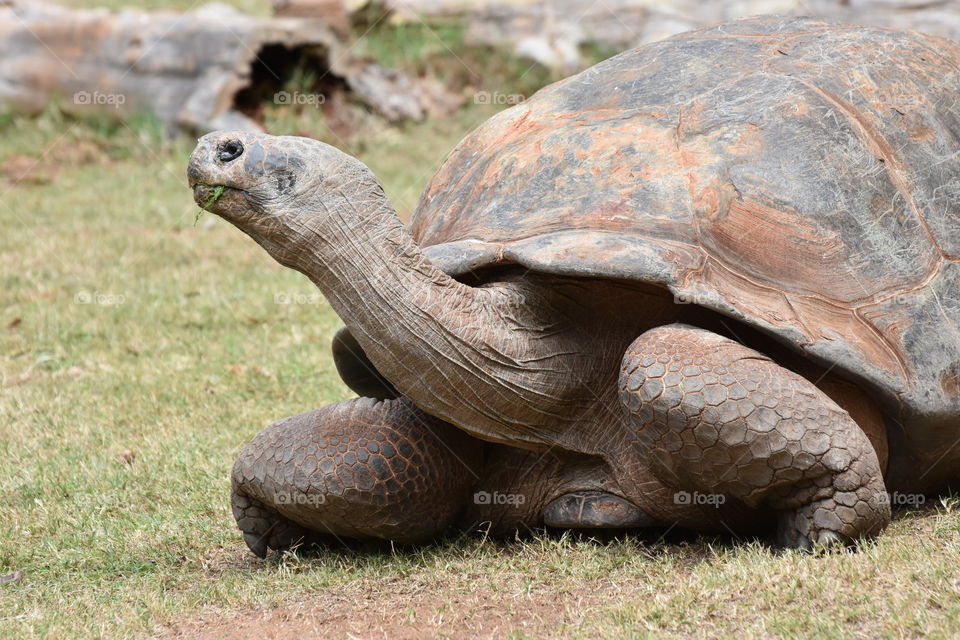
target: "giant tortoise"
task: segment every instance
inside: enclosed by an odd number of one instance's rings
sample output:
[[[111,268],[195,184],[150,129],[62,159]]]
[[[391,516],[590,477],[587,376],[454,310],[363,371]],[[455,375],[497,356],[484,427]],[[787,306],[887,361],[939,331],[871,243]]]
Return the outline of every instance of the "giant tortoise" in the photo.
[[[572,529],[677,526],[709,531],[754,532],[769,529],[786,546],[848,545],[882,531],[896,497],[936,491],[956,480],[960,464],[960,45],[917,33],[833,25],[809,19],[761,17],[695,31],[623,53],[556,84],[490,119],[458,144],[429,183],[407,227],[401,222],[372,173],[355,158],[316,140],[221,131],[203,136],[188,165],[195,201],[239,227],[282,264],[304,273],[319,287],[346,326],[334,339],[334,356],[343,381],[362,396],[276,422],[255,437],[238,458],[233,473],[233,512],[251,550],[260,555],[310,535],[417,542],[453,527],[485,522],[496,532],[546,525]]]

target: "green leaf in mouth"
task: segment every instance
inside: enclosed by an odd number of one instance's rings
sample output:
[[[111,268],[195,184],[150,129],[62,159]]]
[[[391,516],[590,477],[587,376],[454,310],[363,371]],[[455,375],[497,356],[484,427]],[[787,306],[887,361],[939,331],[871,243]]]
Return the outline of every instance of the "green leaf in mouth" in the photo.
[[[206,201],[201,207],[201,208],[197,213],[194,224],[196,225],[204,211],[208,210],[210,206],[216,203],[225,191],[225,187],[221,185],[222,186],[215,186],[212,192]]]
[[[214,204],[222,195],[225,190],[225,186],[216,186],[210,196],[204,204],[202,208],[205,210]]]

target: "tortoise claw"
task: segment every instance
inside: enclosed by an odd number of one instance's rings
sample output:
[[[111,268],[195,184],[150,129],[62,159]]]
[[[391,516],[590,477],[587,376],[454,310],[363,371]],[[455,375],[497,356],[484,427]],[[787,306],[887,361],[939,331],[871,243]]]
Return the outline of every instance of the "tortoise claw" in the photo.
[[[850,537],[839,532],[830,530],[821,531],[814,546],[816,549],[829,550],[841,550],[847,548],[853,547],[855,543]]]
[[[257,556],[262,559],[266,557],[268,549],[268,545],[265,536],[252,533],[244,533],[243,536],[245,542],[248,548]]]
[[[245,495],[235,487],[232,494],[232,508],[237,524],[243,535],[244,541],[251,552],[264,559],[270,549],[278,551],[286,550],[299,543],[307,543],[319,541],[319,536],[293,522],[256,500]]]
[[[796,527],[797,517],[795,513],[786,513],[781,518],[780,529],[778,533],[778,543],[785,548],[792,548],[807,553],[817,554],[850,549],[856,546],[855,539],[839,531],[827,529],[817,531]]]

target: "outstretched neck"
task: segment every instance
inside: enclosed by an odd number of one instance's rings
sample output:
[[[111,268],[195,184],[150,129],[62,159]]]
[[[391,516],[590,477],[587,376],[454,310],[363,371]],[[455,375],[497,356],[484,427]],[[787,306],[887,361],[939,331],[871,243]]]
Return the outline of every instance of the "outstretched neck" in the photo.
[[[407,301],[445,301],[462,304],[476,295],[477,291],[454,280],[429,262],[406,229],[379,186],[374,182],[358,193],[330,192],[312,205],[323,212],[313,225],[303,228],[302,235],[295,244],[290,265],[308,276],[324,293],[333,307],[351,329],[363,333],[368,322],[374,322],[373,329],[382,324],[393,327],[401,320],[392,313],[401,294]]]
[[[311,205],[323,214],[314,218],[313,226],[296,227],[293,241],[284,243],[284,249],[267,247],[279,261],[306,274],[320,289],[382,375],[423,410],[483,436],[498,440],[507,407],[516,405],[517,399],[508,397],[506,378],[516,378],[520,366],[502,361],[502,342],[516,332],[518,294],[510,287],[472,288],[451,278],[429,262],[397,216],[379,186],[374,183],[360,193],[325,193],[322,201]]]

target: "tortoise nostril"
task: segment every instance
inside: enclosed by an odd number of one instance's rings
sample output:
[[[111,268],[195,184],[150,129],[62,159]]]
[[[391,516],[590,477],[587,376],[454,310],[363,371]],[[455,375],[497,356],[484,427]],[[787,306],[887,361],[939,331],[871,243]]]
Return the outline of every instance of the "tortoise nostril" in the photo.
[[[220,161],[225,163],[236,159],[243,153],[244,149],[243,145],[238,141],[230,141],[220,146],[217,156]]]

